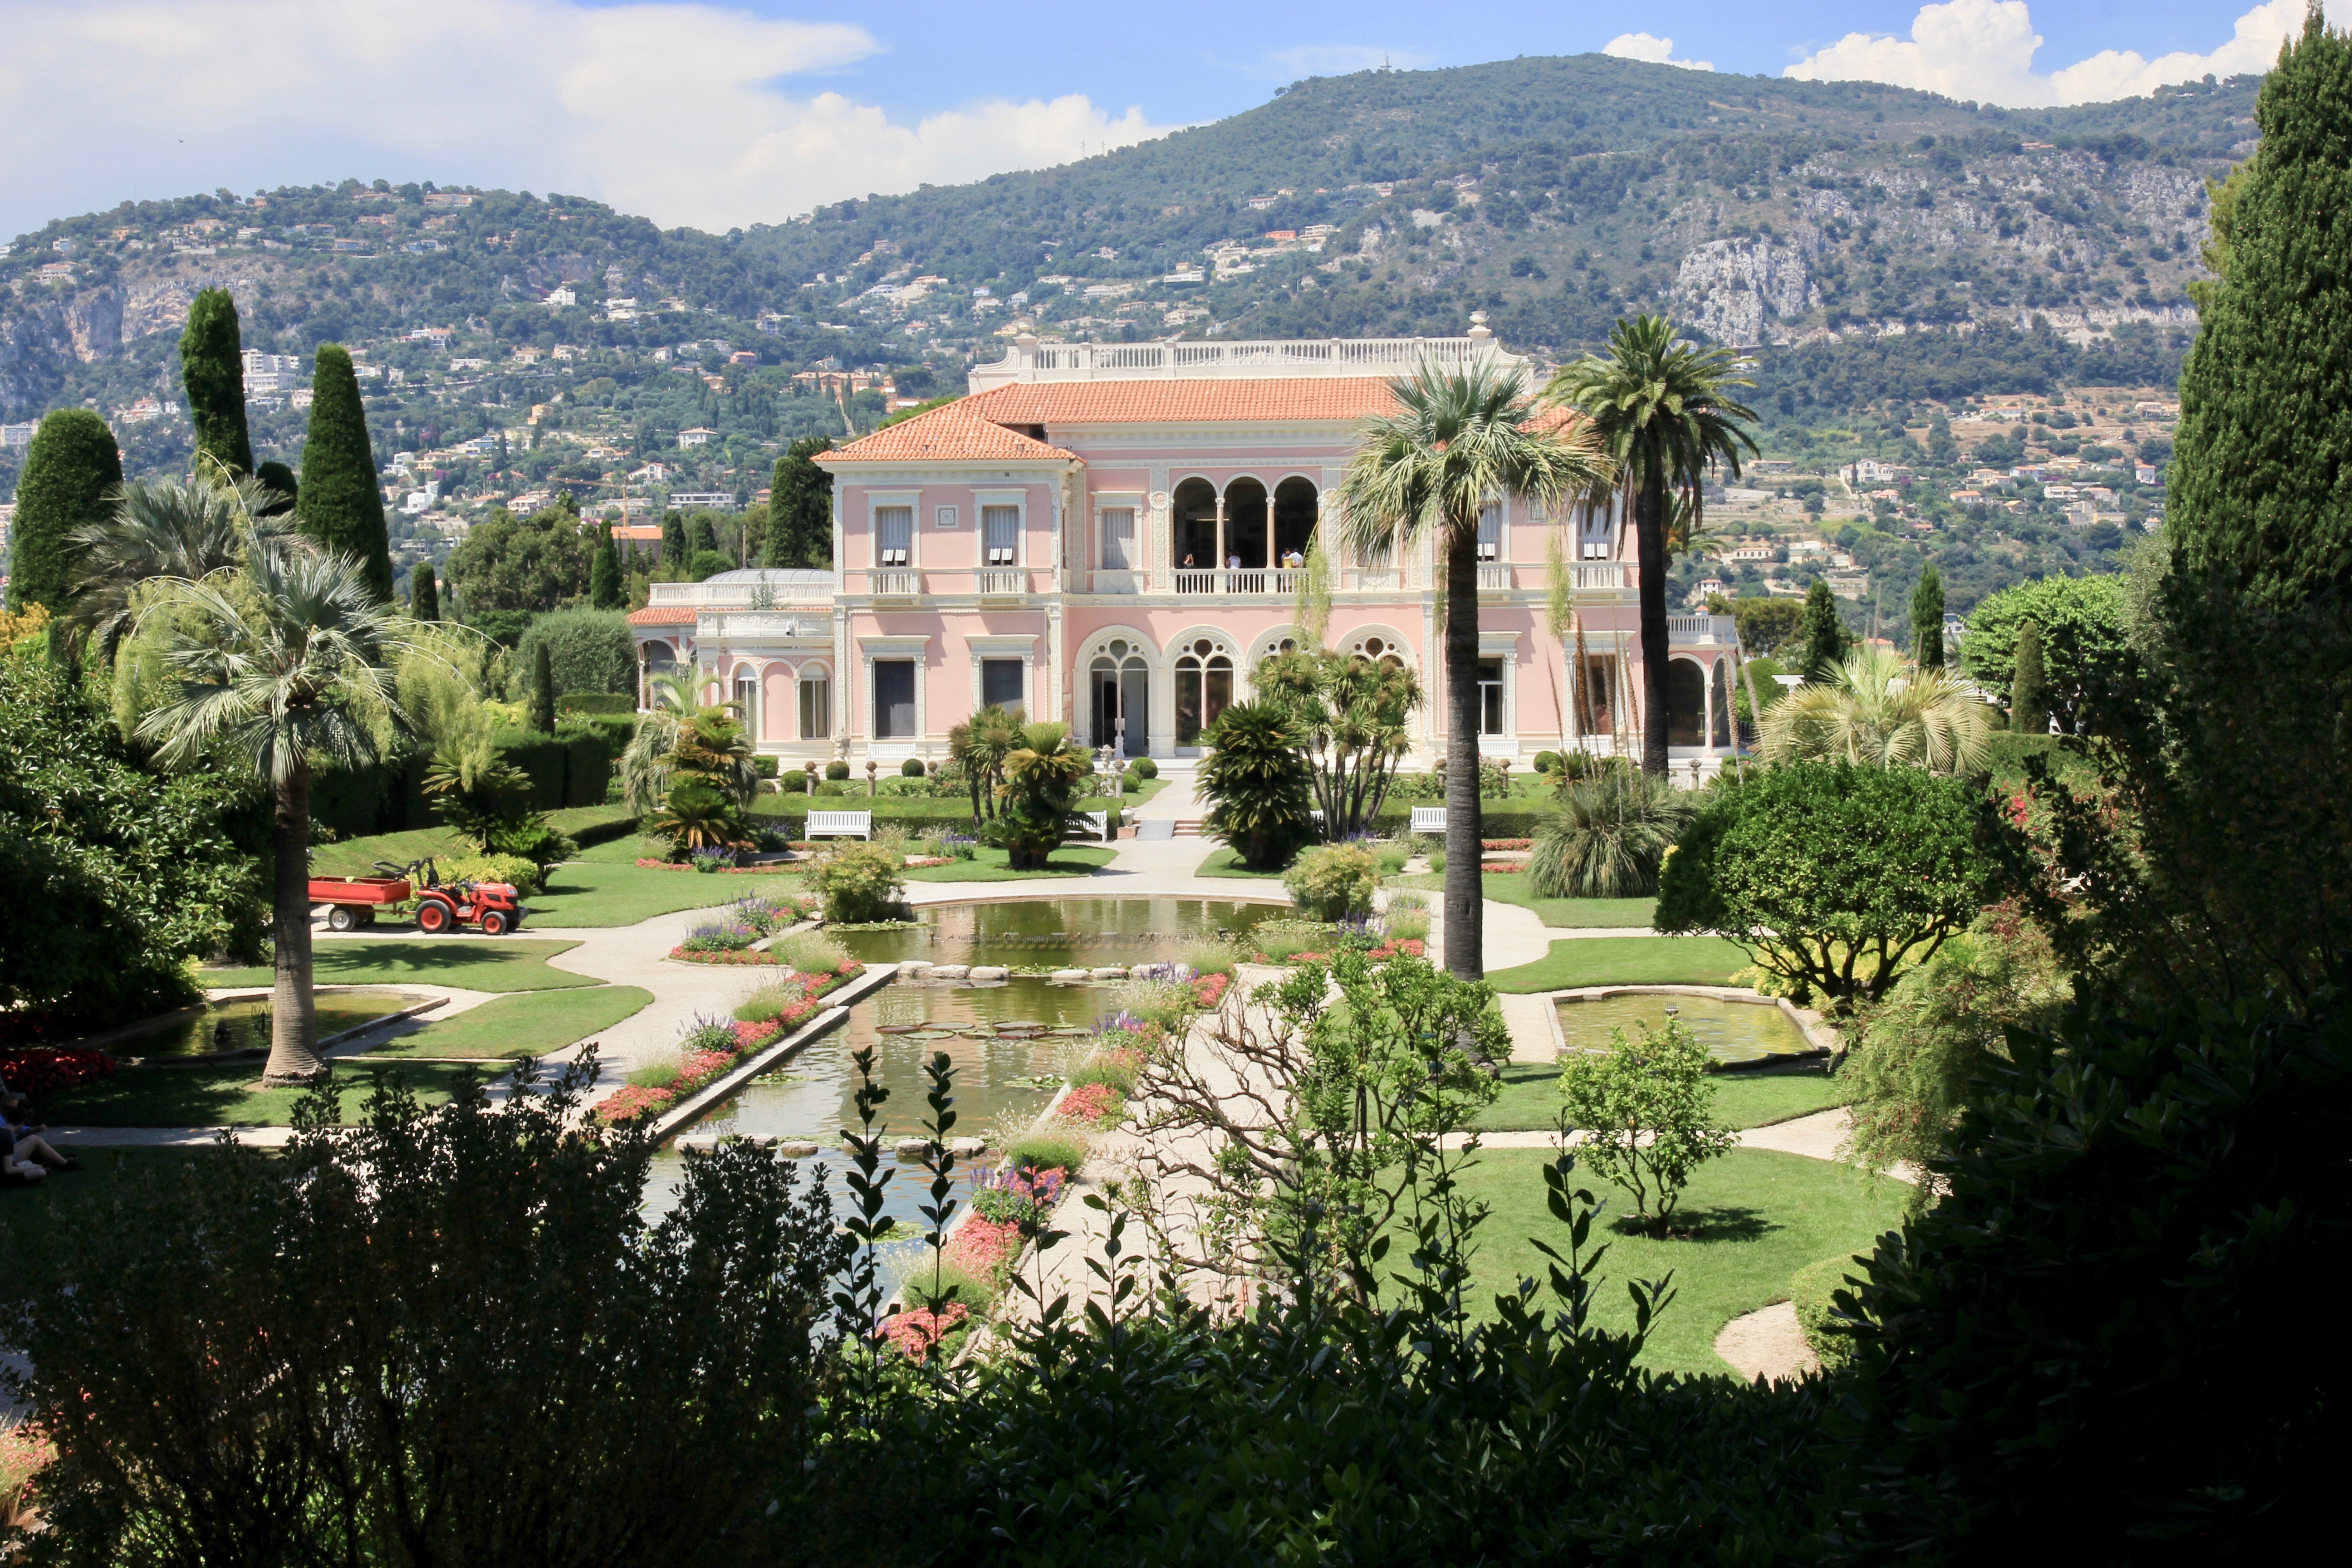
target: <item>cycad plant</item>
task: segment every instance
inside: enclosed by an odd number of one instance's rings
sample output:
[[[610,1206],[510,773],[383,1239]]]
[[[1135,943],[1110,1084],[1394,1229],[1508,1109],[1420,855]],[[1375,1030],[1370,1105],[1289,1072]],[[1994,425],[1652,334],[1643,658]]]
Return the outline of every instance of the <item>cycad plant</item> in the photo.
[[[1612,331],[1607,358],[1589,355],[1559,370],[1545,390],[1545,398],[1579,409],[1618,464],[1632,500],[1639,555],[1640,659],[1643,681],[1643,770],[1662,777],[1667,767],[1667,675],[1669,649],[1665,590],[1668,563],[1675,548],[1687,548],[1703,526],[1703,486],[1708,468],[1720,465],[1732,479],[1739,476],[1741,457],[1758,450],[1743,426],[1758,416],[1729,395],[1732,389],[1752,385],[1727,348],[1703,349],[1680,338],[1675,323],[1661,315],[1619,321]]]
[[[1082,795],[1092,764],[1087,750],[1070,742],[1067,726],[1057,723],[1032,723],[1019,729],[1020,744],[1003,757],[1003,783],[997,787],[1001,808],[991,835],[1006,848],[1011,869],[1045,869],[1051,855],[1072,831],[1076,804]]]
[[[1202,824],[1205,832],[1226,842],[1250,869],[1274,869],[1286,863],[1298,847],[1314,837],[1309,772],[1301,752],[1307,739],[1305,729],[1286,709],[1268,701],[1231,705],[1202,735],[1211,751],[1198,770],[1196,789],[1210,807]]]
[[[1482,354],[1458,371],[1426,364],[1389,384],[1394,408],[1367,420],[1340,491],[1346,534],[1359,558],[1378,558],[1433,534],[1444,563],[1444,634],[1448,763],[1446,885],[1444,895],[1445,967],[1463,980],[1482,977],[1481,818],[1478,791],[1478,520],[1486,508],[1515,497],[1557,512],[1570,498],[1603,491],[1614,481],[1615,467],[1584,424],[1535,409],[1523,370]]]
[[[975,822],[995,814],[997,790],[1003,781],[1003,764],[1008,754],[1022,745],[1023,713],[1019,708],[1009,710],[992,702],[976,710],[969,720],[950,727],[948,737],[949,752],[961,766],[971,791]]]
[[[1916,668],[1886,650],[1864,646],[1849,654],[1823,682],[1808,681],[1766,710],[1760,724],[1760,744],[1766,761],[1803,760],[1840,762],[1882,767],[1910,765],[1946,774],[1975,772],[1986,765],[1992,733],[1988,710],[1965,682],[1944,668]]]
[[[1694,813],[1689,795],[1674,788],[1669,781],[1635,772],[1621,762],[1595,775],[1564,783],[1559,793],[1559,811],[1538,826],[1526,875],[1530,893],[1541,898],[1633,898],[1654,896],[1664,858]]]
[[[239,569],[170,584],[175,626],[166,661],[182,684],[180,696],[142,719],[138,732],[159,744],[159,758],[175,767],[226,752],[242,759],[273,791],[274,970],[272,1043],[265,1082],[308,1082],[323,1070],[316,1050],[308,868],[311,781],[321,765],[360,767],[373,762],[377,751],[363,712],[383,713],[398,731],[409,727],[386,661],[409,650],[406,626],[377,595],[362,563],[345,555],[320,552],[299,542],[247,536]]]

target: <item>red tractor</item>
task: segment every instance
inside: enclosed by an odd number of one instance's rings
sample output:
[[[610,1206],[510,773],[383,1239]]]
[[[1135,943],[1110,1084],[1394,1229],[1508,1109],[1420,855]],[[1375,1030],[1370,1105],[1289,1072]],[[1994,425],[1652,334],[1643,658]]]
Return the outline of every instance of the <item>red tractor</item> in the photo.
[[[483,935],[500,936],[518,927],[527,911],[512,884],[463,880],[441,884],[434,861],[425,859],[404,868],[379,861],[374,868],[410,882],[416,901],[415,921],[418,931],[425,934],[441,934],[467,925],[477,926]]]

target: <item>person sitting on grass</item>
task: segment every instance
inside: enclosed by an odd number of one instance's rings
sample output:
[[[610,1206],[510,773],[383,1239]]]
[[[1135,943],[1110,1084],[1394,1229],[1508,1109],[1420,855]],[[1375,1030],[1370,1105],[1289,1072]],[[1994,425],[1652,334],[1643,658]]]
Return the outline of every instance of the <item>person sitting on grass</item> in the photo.
[[[43,1179],[50,1169],[71,1172],[83,1169],[78,1160],[59,1152],[38,1134],[47,1131],[46,1125],[22,1125],[16,1119],[23,1113],[16,1106],[22,1104],[22,1095],[9,1097],[16,1103],[0,1111],[0,1170],[31,1180]]]

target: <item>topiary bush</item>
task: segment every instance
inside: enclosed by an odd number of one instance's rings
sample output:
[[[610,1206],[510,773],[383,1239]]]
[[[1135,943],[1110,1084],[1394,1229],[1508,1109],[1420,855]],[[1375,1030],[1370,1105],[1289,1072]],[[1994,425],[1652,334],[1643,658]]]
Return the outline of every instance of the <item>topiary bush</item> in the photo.
[[[545,612],[534,616],[517,644],[517,668],[527,671],[533,668],[538,648],[547,648],[554,691],[576,694],[600,693],[626,696],[636,691],[637,669],[636,645],[624,612],[580,608]],[[607,711],[629,711],[627,707]]]
[[[1539,774],[1549,773],[1559,770],[1561,765],[1560,753],[1551,751],[1540,751],[1533,758],[1533,768]]]
[[[1833,1299],[1842,1289],[1851,1295],[1855,1287],[1848,1282],[1849,1274],[1858,1280],[1865,1275],[1862,1262],[1855,1257],[1846,1256],[1820,1261],[1802,1269],[1790,1279],[1788,1289],[1808,1345],[1824,1372],[1838,1373],[1853,1362],[1855,1343],[1852,1325],[1838,1317]]]
[[[810,878],[811,888],[824,899],[825,919],[835,922],[860,923],[899,918],[903,906],[903,857],[890,849],[874,844],[845,843],[818,861]]]
[[[912,756],[902,761],[899,772],[904,778],[923,778],[926,774],[926,767],[922,761]]]
[[[1210,807],[1202,822],[1203,832],[1225,841],[1250,869],[1277,868],[1314,836],[1310,772],[1301,754],[1307,733],[1286,712],[1270,703],[1235,703],[1202,734],[1202,743],[1212,749],[1197,774],[1199,795]]]
[[[1156,779],[1159,770],[1155,760],[1148,756],[1132,758],[1128,764],[1129,773],[1134,777],[1147,781]]]
[[[1302,852],[1282,880],[1302,914],[1316,921],[1332,921],[1370,913],[1381,879],[1381,866],[1372,852],[1355,843],[1319,846]]]
[[[836,760],[824,764],[824,777],[829,781],[846,781],[851,775],[850,764],[845,761]]]

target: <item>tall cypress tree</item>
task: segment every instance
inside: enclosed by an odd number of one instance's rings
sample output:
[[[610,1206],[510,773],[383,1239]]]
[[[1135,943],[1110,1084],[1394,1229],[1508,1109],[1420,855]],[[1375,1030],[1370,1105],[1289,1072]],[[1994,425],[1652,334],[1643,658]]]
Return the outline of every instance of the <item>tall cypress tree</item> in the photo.
[[[550,649],[547,642],[542,639],[535,643],[529,716],[530,727],[541,733],[552,733],[555,723],[555,698]]]
[[[1836,600],[1824,580],[1816,578],[1810,586],[1805,602],[1802,632],[1804,647],[1802,670],[1805,680],[1818,682],[1830,679],[1846,652],[1847,637],[1838,617]]]
[[[355,373],[349,353],[339,345],[322,344],[317,352],[312,404],[303,454],[298,516],[302,531],[324,546],[353,555],[366,564],[368,580],[383,598],[391,598],[393,578],[383,500]]]
[[[198,293],[192,304],[180,345],[183,376],[202,471],[202,458],[208,455],[239,476],[252,474],[254,468],[246,410],[239,321],[232,295],[226,289],[209,288]]]
[[[412,616],[420,621],[437,621],[440,617],[437,589],[434,567],[430,560],[418,562],[412,571],[410,586]]]
[[[661,549],[663,564],[677,567],[683,567],[689,554],[685,521],[682,514],[674,510],[666,512],[663,518]]]
[[[591,561],[589,593],[591,607],[601,610],[614,610],[623,607],[624,598],[618,553],[609,524],[600,524],[598,541]]]
[[[1931,563],[1925,569],[1912,598],[1911,609],[1916,661],[1922,668],[1942,668],[1946,663],[1943,633],[1945,598],[1938,574]]]
[[[2206,258],[2221,276],[2200,290],[2200,328],[2179,379],[2181,410],[2168,521],[2181,582],[2237,587],[2251,605],[2287,609],[2326,589],[2352,590],[2352,37],[2328,29],[2315,5],[2301,37],[2286,47],[2258,98],[2259,150],[2229,181],[2230,200],[2215,202],[2215,235]]]
[[[106,491],[121,484],[123,479],[115,436],[101,417],[88,409],[61,409],[49,413],[40,423],[26,456],[17,485],[7,604],[16,613],[36,603],[58,611],[76,581],[78,554],[68,537],[74,530],[103,520]]]
[[[2049,731],[2045,668],[2039,623],[2028,620],[2020,628],[2015,648],[2011,699],[2011,729],[2019,732],[2040,735]]]
[[[689,557],[708,552],[716,553],[717,542],[713,521],[708,513],[697,513],[688,520],[687,530],[688,551]]]
[[[765,535],[764,565],[783,568],[829,568],[832,563],[832,475],[812,459],[834,447],[830,437],[814,436],[793,440],[773,468]]]

